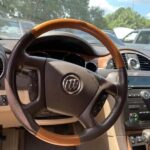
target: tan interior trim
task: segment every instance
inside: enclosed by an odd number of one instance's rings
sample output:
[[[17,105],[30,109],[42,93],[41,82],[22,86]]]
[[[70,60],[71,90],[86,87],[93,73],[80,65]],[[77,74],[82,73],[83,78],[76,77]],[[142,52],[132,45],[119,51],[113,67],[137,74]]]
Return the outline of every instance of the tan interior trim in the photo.
[[[37,37],[46,32],[52,30],[60,28],[69,28],[78,29],[86,32],[92,35],[102,42],[104,46],[108,49],[114,59],[115,63],[116,63],[116,67],[119,69],[124,67],[124,63],[118,49],[108,36],[105,33],[95,26],[91,24],[80,20],[72,19],[60,18],[62,19],[57,19],[48,21],[34,27],[31,31],[34,36]]]
[[[131,144],[129,140],[129,137],[127,135],[127,144],[128,150],[132,150],[132,148]]]
[[[100,57],[98,59],[98,68],[106,68],[107,62],[113,57],[110,55],[106,55],[108,56]]]
[[[36,120],[35,121],[40,125],[44,125],[42,126],[51,125],[57,125],[66,124],[73,123],[78,121],[76,117],[69,117],[71,118],[59,119],[46,119],[38,120],[40,119]]]
[[[54,133],[51,132],[44,129],[45,128],[40,128],[36,135],[36,137],[43,140],[48,143],[56,145],[65,146],[75,146],[80,145],[80,139],[78,135],[62,135]]]

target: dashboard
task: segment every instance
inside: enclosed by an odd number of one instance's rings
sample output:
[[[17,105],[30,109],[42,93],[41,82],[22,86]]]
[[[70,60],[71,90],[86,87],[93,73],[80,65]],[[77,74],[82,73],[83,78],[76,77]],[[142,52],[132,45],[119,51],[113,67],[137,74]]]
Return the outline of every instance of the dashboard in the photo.
[[[142,131],[145,129],[149,129],[150,127],[150,57],[149,52],[148,50],[144,50],[132,49],[128,48],[130,49],[121,49],[120,51],[126,67],[128,75],[128,95],[126,103],[124,107],[123,116],[123,123],[125,128],[125,132],[130,145],[131,149],[147,149],[142,137]],[[100,67],[101,68],[105,68],[111,72],[112,71],[116,69],[116,66],[111,56],[107,54],[107,56],[100,58],[99,57],[98,63]],[[107,62],[108,63],[103,63],[103,62]]]

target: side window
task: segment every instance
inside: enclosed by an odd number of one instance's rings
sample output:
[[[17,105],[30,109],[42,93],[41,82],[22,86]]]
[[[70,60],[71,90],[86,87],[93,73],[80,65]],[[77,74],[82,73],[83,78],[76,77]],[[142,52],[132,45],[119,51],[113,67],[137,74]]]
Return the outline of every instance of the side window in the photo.
[[[126,36],[125,37],[123,40],[124,43],[133,43],[138,33],[137,31],[135,32],[135,31],[130,33]]]
[[[150,31],[142,31],[139,35],[136,41],[137,44],[150,44]]]

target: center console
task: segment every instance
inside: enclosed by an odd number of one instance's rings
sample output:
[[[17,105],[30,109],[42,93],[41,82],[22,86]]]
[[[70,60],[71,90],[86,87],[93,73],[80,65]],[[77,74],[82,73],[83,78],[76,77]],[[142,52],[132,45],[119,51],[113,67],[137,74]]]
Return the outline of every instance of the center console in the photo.
[[[125,113],[125,127],[128,129],[135,130],[139,129],[137,130],[148,128],[150,128],[150,77],[148,76],[129,76],[128,79],[128,99],[126,104]]]
[[[127,102],[125,108],[125,127],[128,133],[129,132],[131,133],[129,134],[128,135],[130,144],[132,145],[132,149],[135,150],[139,150],[137,149],[143,150],[147,150],[147,145],[143,142],[142,135],[142,130],[145,129],[149,129],[150,127],[150,77],[148,76],[128,76],[128,97]]]

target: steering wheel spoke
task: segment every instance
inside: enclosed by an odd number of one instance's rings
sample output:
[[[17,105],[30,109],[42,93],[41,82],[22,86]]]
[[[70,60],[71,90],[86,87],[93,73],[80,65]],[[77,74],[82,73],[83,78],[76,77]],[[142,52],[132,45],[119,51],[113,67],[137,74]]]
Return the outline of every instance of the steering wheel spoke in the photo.
[[[42,99],[38,99],[28,104],[23,106],[23,109],[28,112],[33,116],[34,116],[43,109],[46,108],[46,105]]]
[[[42,57],[27,55],[29,54],[24,53],[22,57],[23,60],[22,61],[23,66],[25,66],[27,68],[32,69],[36,69],[42,71],[43,71],[43,70],[45,66],[46,58]]]
[[[90,113],[84,112],[79,118],[80,123],[84,126],[82,127],[85,127],[87,129],[92,128],[96,126],[97,126],[98,123],[97,122],[94,118]]]
[[[109,95],[116,96],[118,95],[118,85],[110,81],[106,78],[104,78],[100,76],[97,75],[98,81],[99,79],[100,88],[100,92],[104,91],[108,93]]]

